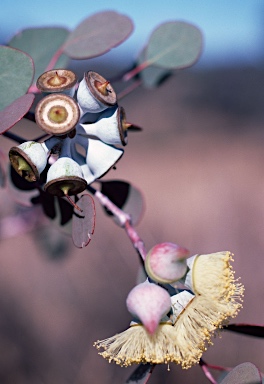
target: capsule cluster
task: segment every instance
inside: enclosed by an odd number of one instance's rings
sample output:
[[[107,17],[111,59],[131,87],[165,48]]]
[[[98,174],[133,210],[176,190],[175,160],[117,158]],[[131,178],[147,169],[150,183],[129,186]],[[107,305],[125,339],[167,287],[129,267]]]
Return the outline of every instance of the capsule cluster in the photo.
[[[127,123],[124,109],[117,104],[117,95],[109,82],[96,72],[88,71],[80,83],[77,91],[77,77],[71,70],[57,69],[43,73],[37,80],[37,86],[44,96],[37,105],[35,111],[35,117],[37,125],[50,136],[42,142],[28,141],[10,149],[9,156],[11,164],[18,174],[30,182],[37,181],[49,162],[51,164],[48,171],[44,190],[56,196],[75,195],[85,190],[88,185],[108,172],[122,156],[124,151],[122,147],[127,144],[127,130],[131,124]],[[57,159],[53,156],[51,161],[51,153],[58,153]]]

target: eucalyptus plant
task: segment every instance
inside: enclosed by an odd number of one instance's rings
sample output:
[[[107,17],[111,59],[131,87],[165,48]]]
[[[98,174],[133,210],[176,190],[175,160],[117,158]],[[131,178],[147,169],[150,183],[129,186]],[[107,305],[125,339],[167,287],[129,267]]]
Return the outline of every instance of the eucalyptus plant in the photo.
[[[171,242],[160,243],[147,250],[135,227],[142,215],[143,199],[138,189],[126,181],[114,180],[104,181],[103,177],[125,154],[125,147],[129,142],[129,134],[140,134],[141,128],[126,119],[126,113],[120,102],[124,96],[141,86],[155,89],[164,81],[176,73],[195,64],[202,53],[203,37],[199,28],[185,21],[171,21],[160,24],[151,34],[133,66],[113,79],[106,79],[104,75],[87,69],[82,79],[78,79],[75,73],[67,68],[70,59],[81,60],[101,56],[127,39],[133,31],[133,22],[128,16],[112,11],[106,11],[92,15],[83,21],[72,31],[65,28],[27,28],[16,35],[4,46],[0,46],[0,134],[15,141],[17,145],[10,147],[9,156],[12,169],[10,181],[28,197],[27,191],[37,190],[39,195],[29,201],[31,205],[41,205],[46,216],[52,220],[56,217],[55,203],[59,205],[61,227],[71,221],[73,244],[82,249],[90,243],[95,227],[95,199],[125,232],[139,256],[144,267],[146,280],[135,286],[128,295],[126,303],[131,319],[128,329],[106,339],[94,342],[103,358],[122,366],[137,365],[133,374],[128,378],[127,383],[148,383],[157,364],[177,364],[186,370],[199,363],[209,382],[218,383],[209,370],[216,367],[205,362],[201,356],[221,329],[263,337],[264,333],[262,326],[229,324],[242,307],[244,287],[237,279],[232,269],[233,255],[228,251],[216,252],[206,255],[190,255],[187,249]],[[236,367],[222,379],[221,384],[244,383],[245,377],[253,383],[261,383],[261,373],[252,363],[245,363]],[[44,135],[27,140],[13,133],[11,128],[22,118],[33,120],[42,131]],[[1,186],[4,186],[7,164],[1,164]],[[114,85],[117,81],[125,84],[123,91],[117,94]],[[217,367],[224,372],[225,367]]]

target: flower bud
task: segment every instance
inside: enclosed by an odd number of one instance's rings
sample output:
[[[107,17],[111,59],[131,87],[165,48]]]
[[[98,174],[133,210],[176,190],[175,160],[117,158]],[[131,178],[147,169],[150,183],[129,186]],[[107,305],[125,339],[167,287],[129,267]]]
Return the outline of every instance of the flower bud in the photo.
[[[145,282],[138,285],[131,290],[127,298],[126,303],[128,311],[134,316],[142,322],[146,329],[150,334],[154,334],[162,318],[170,311],[171,305],[171,300],[169,295],[167,291],[161,287],[155,284],[147,282]]]
[[[172,243],[166,242],[164,243],[158,244],[151,249],[148,253],[145,260],[145,268],[147,273],[150,278],[157,282],[164,284],[170,284],[180,279],[184,276],[187,271],[187,264],[186,259],[189,254],[189,250]]]

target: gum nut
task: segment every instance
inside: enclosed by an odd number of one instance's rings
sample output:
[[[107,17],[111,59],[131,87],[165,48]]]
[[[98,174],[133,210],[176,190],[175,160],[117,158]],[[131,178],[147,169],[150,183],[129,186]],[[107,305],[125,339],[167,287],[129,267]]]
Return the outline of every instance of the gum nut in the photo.
[[[189,302],[196,296],[185,290],[175,295],[171,296],[172,315],[171,316],[172,323],[175,324],[176,321],[180,314],[182,313],[189,303]]]
[[[166,242],[164,243],[158,244],[151,249],[148,253],[145,260],[145,267],[146,271],[150,278],[157,282],[165,284],[169,284],[174,282],[182,278],[185,274],[187,270],[187,264],[186,259],[189,254],[188,250],[173,243]]]
[[[35,109],[35,116],[37,125],[43,130],[49,134],[60,136],[68,133],[74,129],[78,122],[80,117],[80,112],[79,107],[76,101],[71,97],[61,93],[54,93],[46,96],[39,101]]]
[[[120,159],[124,152],[122,149],[114,147],[104,143],[99,140],[88,138],[88,146],[86,158],[86,162],[89,168],[96,179],[100,178],[110,170],[116,163]]]
[[[49,193],[56,196],[61,197],[65,196],[76,195],[80,193],[86,189],[87,183],[83,176],[81,168],[77,162],[72,159],[68,157],[60,157],[55,163],[51,165],[47,175],[47,181],[44,186],[44,190]]]
[[[146,329],[150,334],[154,334],[162,318],[170,311],[171,307],[171,300],[168,292],[163,288],[153,283],[145,282],[138,285],[131,290],[127,298],[126,303],[128,311],[134,316],[142,322]]]
[[[37,179],[40,173],[45,169],[47,162],[47,152],[42,144],[32,141],[28,141],[23,143],[17,147],[11,147],[9,154],[11,163],[18,173],[20,173],[19,170],[20,167],[18,163],[16,170],[15,163],[21,159],[25,161],[35,172]],[[26,166],[26,164],[23,165]]]
[[[94,113],[103,111],[107,108],[114,106],[117,102],[116,94],[110,83],[108,82],[101,76],[95,72],[89,70],[84,76],[83,80],[80,83],[77,92],[77,100],[80,107],[83,113],[90,112]]]
[[[127,144],[127,132],[125,120],[125,113],[123,107],[113,107],[103,111],[101,115],[97,121],[92,124],[81,124],[84,130],[87,135],[94,135],[104,142],[108,144],[112,144],[125,145]]]
[[[72,159],[68,157],[61,157],[50,167],[48,172],[47,175],[47,183],[56,179],[58,179],[62,177],[71,177],[73,176],[83,178],[83,175],[80,167],[79,164]]]
[[[75,143],[83,147],[86,153],[85,163],[88,167],[94,178],[89,183],[101,177],[109,171],[111,167],[113,167],[123,154],[124,150],[109,145],[104,143],[99,140],[86,137],[83,129],[79,124],[77,127],[77,134],[74,139]]]
[[[56,69],[44,72],[38,79],[36,83],[37,88],[44,94],[57,93],[62,93],[73,97],[75,92],[75,86],[77,82],[77,77],[75,73],[69,70],[63,69]]]
[[[75,146],[74,143],[73,144],[71,147],[71,156],[73,160],[77,162],[80,166],[83,174],[83,176],[86,181],[88,185],[95,181],[95,178],[91,171],[86,163],[86,158],[77,151]]]

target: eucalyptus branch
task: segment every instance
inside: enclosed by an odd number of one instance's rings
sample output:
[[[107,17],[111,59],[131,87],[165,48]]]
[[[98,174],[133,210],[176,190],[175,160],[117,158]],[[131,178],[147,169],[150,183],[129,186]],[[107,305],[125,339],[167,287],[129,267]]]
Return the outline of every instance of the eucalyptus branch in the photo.
[[[95,189],[88,185],[88,190],[95,196],[102,206],[106,208],[118,219],[120,224],[125,230],[134,247],[140,256],[143,261],[145,260],[146,256],[146,251],[143,240],[140,237],[131,222],[131,217],[121,209],[114,204],[110,199],[101,192]]]

